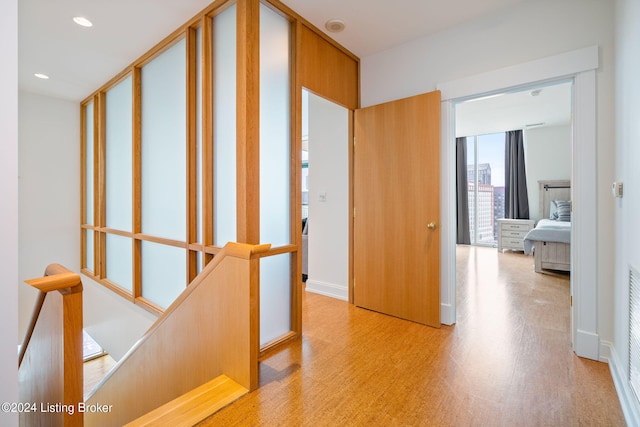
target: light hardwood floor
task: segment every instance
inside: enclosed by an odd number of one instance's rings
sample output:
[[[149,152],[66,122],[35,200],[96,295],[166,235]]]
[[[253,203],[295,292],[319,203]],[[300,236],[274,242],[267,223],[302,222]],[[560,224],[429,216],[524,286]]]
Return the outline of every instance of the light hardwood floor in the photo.
[[[593,426],[624,426],[624,420],[607,365],[575,356],[571,348],[569,306],[569,281],[567,277],[554,277],[533,272],[533,258],[516,253],[497,254],[496,249],[460,247],[458,251],[457,325],[435,329],[362,309],[334,299],[308,293],[304,297],[304,330],[302,339],[263,359],[260,366],[260,388],[202,422],[201,426]]]

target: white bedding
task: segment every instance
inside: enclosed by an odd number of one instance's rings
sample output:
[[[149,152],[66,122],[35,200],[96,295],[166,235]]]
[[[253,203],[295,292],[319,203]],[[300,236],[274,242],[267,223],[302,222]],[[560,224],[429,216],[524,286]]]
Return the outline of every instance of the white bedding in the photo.
[[[524,238],[524,250],[525,254],[533,254],[534,242],[537,241],[569,243],[571,243],[571,222],[567,221],[561,221],[546,219],[541,219],[537,224],[535,228],[530,231]]]

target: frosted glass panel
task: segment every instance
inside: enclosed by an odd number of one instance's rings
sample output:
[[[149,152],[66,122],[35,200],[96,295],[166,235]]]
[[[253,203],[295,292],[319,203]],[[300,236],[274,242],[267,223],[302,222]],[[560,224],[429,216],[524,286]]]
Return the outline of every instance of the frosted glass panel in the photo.
[[[106,93],[106,213],[106,227],[126,231],[132,231],[132,78],[128,77]]]
[[[233,5],[214,18],[213,25],[213,40],[214,52],[213,59],[214,81],[214,245],[223,246],[229,241],[236,241],[236,110],[236,6]]]
[[[186,258],[185,249],[143,241],[142,246],[142,297],[163,308],[167,308],[186,287]]]
[[[94,273],[94,232],[91,230],[85,230],[85,236],[86,258],[86,264],[84,267],[88,270]]]
[[[291,331],[291,275],[290,271],[291,257],[289,253],[280,255],[262,258],[260,262],[260,346],[283,336]]]
[[[184,241],[186,234],[186,84],[185,41],[183,39],[142,68],[142,220],[142,233]]]
[[[94,179],[93,161],[94,157],[94,107],[93,102],[86,105],[85,110],[85,167],[86,171],[85,180],[86,185],[85,194],[85,215],[86,224],[94,225],[94,211],[93,207],[94,203],[93,191]]]
[[[107,263],[106,262],[107,271],[106,278],[129,292],[133,292],[132,281],[132,240],[131,238],[110,234],[106,234],[106,255]]]
[[[290,102],[290,94],[289,21],[261,3],[260,30],[260,198],[261,202],[260,217],[261,242],[276,246],[290,243]]]

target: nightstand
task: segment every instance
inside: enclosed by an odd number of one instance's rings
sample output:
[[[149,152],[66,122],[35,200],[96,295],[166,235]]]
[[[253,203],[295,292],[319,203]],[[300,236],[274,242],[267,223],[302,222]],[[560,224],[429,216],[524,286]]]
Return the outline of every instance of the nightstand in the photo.
[[[501,252],[505,249],[519,251],[524,251],[523,240],[528,231],[534,228],[535,220],[519,219],[498,219],[498,252]]]

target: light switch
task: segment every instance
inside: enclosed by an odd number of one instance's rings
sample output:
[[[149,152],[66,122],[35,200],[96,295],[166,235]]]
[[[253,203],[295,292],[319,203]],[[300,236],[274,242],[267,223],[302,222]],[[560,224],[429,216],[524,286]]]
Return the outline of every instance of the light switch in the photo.
[[[326,198],[327,198],[326,192],[320,192],[319,195],[319,202],[326,202]]]
[[[623,183],[621,182],[614,182],[612,185],[612,192],[614,197],[618,198],[622,198],[623,196]]]

